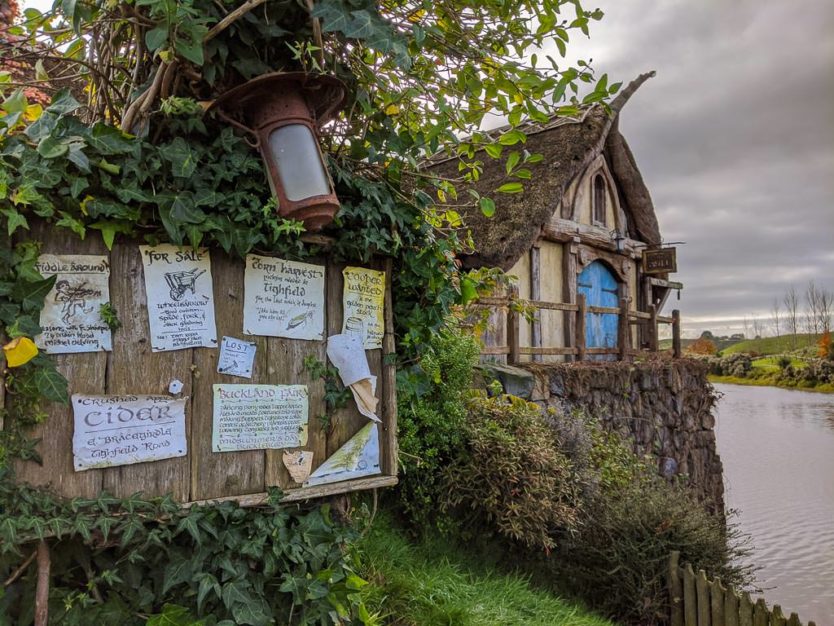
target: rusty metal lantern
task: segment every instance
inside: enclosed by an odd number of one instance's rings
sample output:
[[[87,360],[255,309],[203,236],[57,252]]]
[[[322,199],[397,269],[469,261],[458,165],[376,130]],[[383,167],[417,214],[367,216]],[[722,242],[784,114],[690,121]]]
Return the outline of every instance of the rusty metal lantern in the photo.
[[[328,75],[312,75],[301,72],[280,72],[260,76],[224,93],[213,102],[209,110],[216,110],[221,118],[251,135],[255,140],[249,143],[258,148],[265,163],[271,190],[278,203],[278,212],[283,217],[303,221],[307,231],[317,231],[332,221],[340,205],[324,160],[319,142],[318,129],[332,119],[345,102],[347,88],[339,79]]]

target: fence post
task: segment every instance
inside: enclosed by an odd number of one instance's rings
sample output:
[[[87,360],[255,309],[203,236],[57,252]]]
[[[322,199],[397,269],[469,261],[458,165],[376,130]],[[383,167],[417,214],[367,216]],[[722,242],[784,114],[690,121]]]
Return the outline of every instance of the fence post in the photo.
[[[673,354],[674,358],[681,358],[681,330],[680,311],[676,309],[672,311],[673,324],[672,322],[673,340],[672,339],[673,346]]]
[[[704,570],[699,570],[696,580],[697,608],[697,626],[710,626],[711,618],[710,592],[709,583]]]
[[[671,619],[670,626],[684,626],[683,601],[683,586],[680,573],[679,561],[680,553],[674,550],[670,556],[668,577],[670,609],[671,609]]]
[[[710,586],[711,620],[711,626],[725,626],[724,611],[724,599],[727,591],[721,583],[720,578],[715,578],[712,582]]]
[[[753,619],[753,626],[769,626],[769,619],[768,610],[764,599],[759,598],[754,606]]]
[[[658,333],[657,310],[657,306],[654,304],[649,304],[649,312],[650,316],[648,333],[649,345],[650,352],[657,352],[659,349]]]
[[[520,326],[519,313],[512,307],[514,298],[518,294],[517,289],[514,285],[510,292],[510,296],[508,299],[507,324],[507,338],[509,350],[508,361],[508,365],[515,365],[519,363],[520,359],[519,347],[520,339]]]
[[[620,309],[618,317],[618,347],[619,353],[618,357],[620,361],[625,361],[629,360],[629,356],[631,341],[630,342],[629,308],[629,301],[626,297],[620,299]]]
[[[586,342],[586,332],[585,328],[586,320],[586,299],[584,294],[577,294],[577,302],[578,308],[576,322],[576,331],[575,342],[577,349],[577,359],[581,361],[585,360]]]

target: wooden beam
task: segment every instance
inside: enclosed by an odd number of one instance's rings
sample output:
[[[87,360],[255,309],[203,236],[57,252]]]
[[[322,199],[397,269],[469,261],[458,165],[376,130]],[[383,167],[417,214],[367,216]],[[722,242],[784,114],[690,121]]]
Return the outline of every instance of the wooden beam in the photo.
[[[621,311],[621,307],[614,307],[592,306],[588,306],[586,311],[596,314],[610,314],[619,315]]]
[[[536,300],[521,300],[521,305],[533,307],[539,309],[562,311],[577,311],[577,304],[559,303]]]
[[[529,355],[576,355],[578,351],[577,348],[571,347],[566,348],[560,347],[523,347],[519,349],[520,354]]]
[[[650,314],[649,312],[650,318],[649,325],[647,333],[647,337],[650,351],[657,352],[659,347],[657,309],[654,304],[650,304],[649,306]]]
[[[508,365],[514,365],[518,364],[520,355],[519,351],[520,343],[520,324],[519,313],[514,308],[510,307],[507,313],[507,339],[509,348]],[[513,295],[517,295],[517,287],[513,285],[512,290]]]
[[[541,257],[539,245],[535,245],[529,250],[530,266],[530,293],[532,301],[541,301]],[[541,316],[539,310],[535,310],[531,326],[531,341],[532,347],[537,348],[542,346]],[[533,362],[539,362],[542,360],[540,354],[533,354]]]
[[[386,444],[383,451],[382,468],[385,474],[396,476],[398,469],[397,410],[396,387],[396,352],[392,289],[393,277],[393,259],[387,258],[384,265],[385,277],[384,323],[384,333],[382,345],[382,394],[381,403],[384,420],[384,425],[380,425],[382,429],[381,437],[385,439]]]
[[[586,310],[586,300],[584,294],[578,294],[577,299],[578,309],[576,314],[575,333],[575,345],[577,349],[577,357],[579,361],[585,360],[586,351],[585,332]]]
[[[562,298],[566,303],[573,304],[577,302],[576,296],[577,282],[577,262],[576,260],[577,248],[575,244],[571,243],[563,248],[563,263]],[[576,313],[565,311],[563,319],[564,335],[564,344],[568,347],[576,347]]]
[[[586,244],[612,252],[617,252],[617,247],[611,236],[611,231],[606,228],[584,224],[571,220],[561,218],[553,216],[542,228],[542,237],[547,240],[565,243],[578,237],[580,243]],[[626,237],[623,241],[625,252],[619,253],[636,258],[635,249],[643,247],[644,243]]]
[[[620,309],[618,317],[618,340],[619,360],[624,361],[630,360],[629,356],[631,344],[631,333],[629,325],[629,299],[623,296],[620,301]]]
[[[681,358],[681,328],[680,311],[676,309],[677,310],[673,310],[672,317],[673,321],[672,325],[673,339],[673,354],[674,358]]]

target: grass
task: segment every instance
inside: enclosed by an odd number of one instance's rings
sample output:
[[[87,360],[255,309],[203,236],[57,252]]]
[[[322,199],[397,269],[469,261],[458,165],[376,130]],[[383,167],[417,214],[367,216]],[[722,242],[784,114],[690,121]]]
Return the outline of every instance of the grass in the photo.
[[[368,601],[393,626],[614,626],[611,622],[596,616],[577,604],[535,587],[524,576],[500,571],[488,558],[480,559],[478,554],[468,553],[465,548],[437,537],[411,543],[386,515],[380,515],[360,545],[364,567],[364,577],[374,585]]]
[[[780,354],[807,347],[813,346],[812,351],[816,353],[816,345],[820,335],[804,334],[798,334],[796,335],[785,335],[778,337],[770,337],[755,339],[741,341],[723,349],[722,354],[726,355],[738,353],[754,353],[764,355]]]
[[[796,384],[789,384],[774,376],[763,376],[754,378],[708,375],[709,382],[751,386],[769,386],[806,391],[826,393],[834,393],[834,384],[822,384],[812,385],[800,383]]]
[[[756,368],[768,373],[778,373],[782,370],[778,362],[780,357],[762,357],[751,362],[752,367]],[[801,369],[807,366],[807,364],[804,360],[794,357],[789,357],[791,366],[795,369]]]

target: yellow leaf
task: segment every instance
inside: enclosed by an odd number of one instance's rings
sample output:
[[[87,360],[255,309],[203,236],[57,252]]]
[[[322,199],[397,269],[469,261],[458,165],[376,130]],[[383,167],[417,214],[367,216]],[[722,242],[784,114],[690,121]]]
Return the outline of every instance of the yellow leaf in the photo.
[[[395,115],[400,112],[399,111],[399,107],[395,104],[389,104],[385,109],[385,114],[388,115]]]
[[[38,349],[34,342],[27,337],[17,337],[3,347],[5,357],[9,368],[17,367],[23,365],[28,362],[38,354]]]
[[[39,104],[31,104],[26,107],[24,114],[24,116],[27,122],[33,122],[40,118],[43,112],[43,107]]]
[[[88,210],[87,212],[86,206],[90,201],[94,200],[94,197],[90,195],[86,195],[84,199],[81,201],[80,205],[80,209],[83,215],[87,216],[88,214]]]

